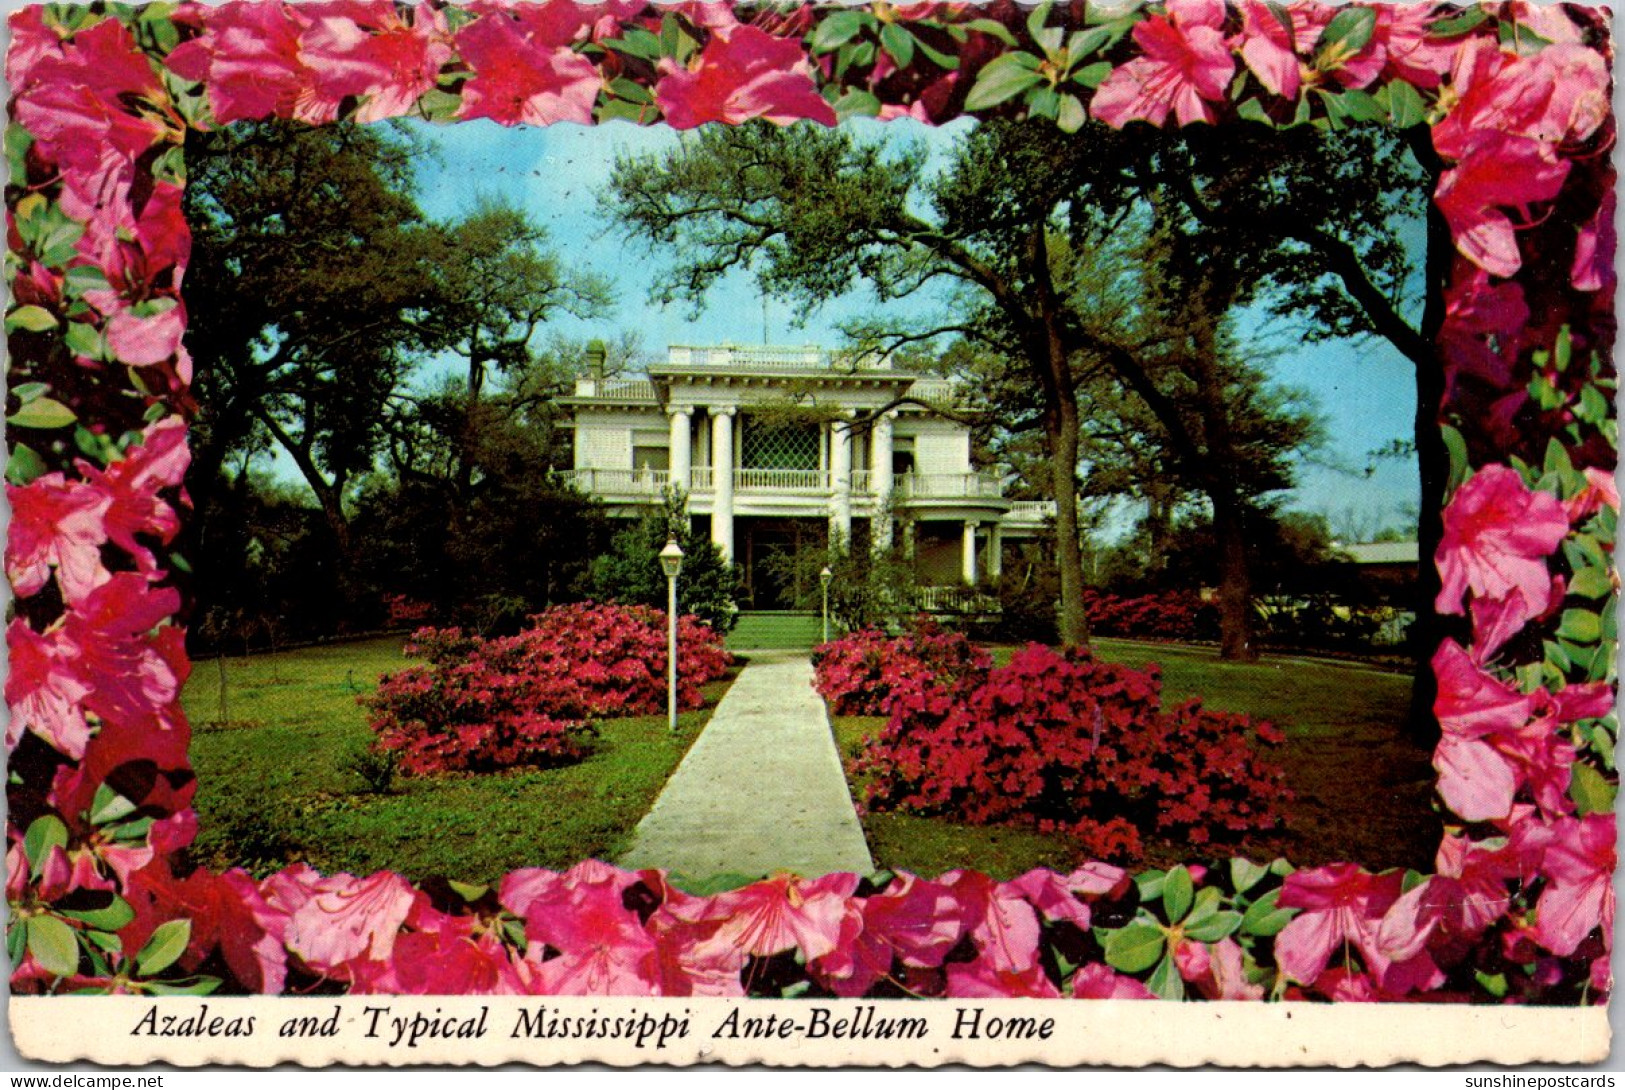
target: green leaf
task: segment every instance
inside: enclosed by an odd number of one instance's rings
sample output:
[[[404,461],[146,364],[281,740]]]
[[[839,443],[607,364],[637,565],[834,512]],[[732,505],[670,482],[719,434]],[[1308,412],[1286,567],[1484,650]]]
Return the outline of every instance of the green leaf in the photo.
[[[987,109],[1005,102],[1042,82],[1045,78],[1036,70],[1040,62],[1037,58],[1025,53],[1004,54],[983,67],[965,102],[965,109],[972,112]]]
[[[642,106],[652,106],[655,102],[652,94],[647,88],[635,81],[624,77],[619,77],[610,82],[609,89],[616,97]]]
[[[1273,127],[1275,124],[1257,98],[1249,98],[1239,104],[1237,108],[1237,114],[1241,119],[1264,124]]]
[[[27,924],[25,919],[13,917],[6,929],[6,942],[8,959],[13,966],[20,962],[26,951],[27,937]]]
[[[115,896],[110,904],[102,908],[78,911],[64,910],[63,915],[82,922],[90,927],[103,932],[114,932],[126,926],[134,917],[134,912],[130,905],[122,899]]]
[[[1053,88],[1046,86],[1040,86],[1029,93],[1027,100],[1027,104],[1029,116],[1056,119],[1059,113],[1060,103],[1060,96]]]
[[[1504,997],[1508,990],[1508,982],[1504,973],[1498,973],[1491,975],[1481,970],[1475,970],[1475,977],[1480,985],[1493,997],[1499,999]]]
[[[878,116],[882,105],[878,97],[866,91],[852,91],[845,94],[834,104],[838,121],[857,117],[871,117]]]
[[[1067,45],[1066,66],[1068,70],[1076,66],[1083,58],[1099,51],[1114,37],[1110,28],[1097,27],[1074,33],[1068,40]]]
[[[1046,24],[1053,6],[1050,0],[1046,0],[1032,9],[1027,18],[1026,27],[1030,35],[1035,41],[1040,40],[1046,28]]]
[[[220,979],[213,977],[204,976],[183,984],[153,981],[145,983],[144,988],[153,995],[166,996],[198,996],[213,994],[220,986]]]
[[[1015,35],[1001,23],[995,20],[986,18],[978,18],[960,24],[963,28],[993,37],[1008,46],[1014,46],[1018,43]]]
[[[1371,94],[1359,90],[1349,90],[1338,96],[1344,114],[1352,120],[1363,122],[1386,120],[1388,113]]]
[[[1242,914],[1232,911],[1219,911],[1197,923],[1187,923],[1184,928],[1184,933],[1190,938],[1205,942],[1216,942],[1236,932],[1239,928],[1243,919]]]
[[[1446,488],[1447,493],[1453,493],[1466,479],[1468,471],[1468,455],[1465,440],[1459,431],[1452,426],[1444,425],[1441,429],[1441,437],[1447,450],[1449,461],[1449,475]]]
[[[12,448],[5,472],[6,481],[16,486],[27,485],[47,472],[47,467],[39,455],[26,445],[15,443]]]
[[[1103,945],[1106,961],[1114,968],[1125,973],[1141,972],[1153,966],[1163,954],[1165,946],[1165,934],[1161,927],[1145,920],[1135,920],[1108,935]]]
[[[69,839],[68,832],[64,823],[53,815],[44,815],[34,820],[25,832],[24,841],[24,852],[34,878],[38,879],[52,847],[66,849]]]
[[[1430,37],[1445,38],[1465,35],[1484,23],[1489,16],[1482,7],[1474,7],[1454,17],[1439,20],[1428,25],[1428,33]]]
[[[1072,74],[1071,79],[1082,86],[1090,88],[1096,88],[1109,76],[1112,70],[1112,65],[1108,62],[1102,61],[1085,66]]]
[[[463,882],[454,880],[448,880],[447,885],[464,900],[470,902],[476,902],[490,890],[489,885]]]
[[[29,382],[17,386],[12,389],[12,393],[19,401],[25,403],[41,396],[49,390],[49,384],[42,382]]]
[[[1377,16],[1375,9],[1363,8],[1344,8],[1328,23],[1320,38],[1319,54],[1323,56],[1335,49],[1340,59],[1357,54],[1371,39],[1376,28]]]
[[[93,799],[90,820],[93,825],[103,825],[126,817],[137,809],[136,804],[116,792],[104,783],[98,787]]]
[[[1613,592],[1613,584],[1608,571],[1597,567],[1587,567],[1574,572],[1568,587],[1569,594],[1592,599],[1604,597]]]
[[[1186,916],[1191,906],[1194,894],[1193,883],[1188,869],[1182,865],[1173,868],[1168,872],[1163,887],[1162,900],[1167,918],[1170,923],[1178,923]]]
[[[51,398],[40,397],[23,405],[16,413],[7,418],[11,424],[21,427],[47,429],[66,427],[76,422],[77,418],[70,408]]]
[[[175,919],[158,926],[148,941],[136,955],[136,965],[138,973],[143,976],[152,976],[162,972],[177,961],[184,952],[190,939],[191,921],[186,919]]]
[[[72,975],[79,967],[80,949],[74,929],[60,918],[49,915],[38,915],[27,919],[27,947],[29,952],[40,965],[54,976],[63,977]]]
[[[1160,898],[1166,877],[1165,872],[1158,870],[1149,870],[1133,876],[1140,901],[1147,904]]]
[[[863,11],[847,9],[832,12],[819,23],[808,40],[812,52],[817,53],[829,52],[850,40],[864,28],[865,24],[873,21],[873,16]]]
[[[1060,96],[1057,118],[1058,127],[1064,132],[1074,133],[1080,130],[1087,120],[1087,113],[1081,101],[1075,96],[1068,94]]]
[[[888,23],[880,30],[880,40],[884,49],[895,61],[900,68],[905,68],[912,63],[916,44],[914,36],[905,28],[896,24]]]
[[[634,123],[641,123],[650,117],[652,108],[617,98],[609,98],[596,110],[596,116],[599,121],[624,120]]]
[[[1586,423],[1594,425],[1602,423],[1608,416],[1609,402],[1595,386],[1587,385],[1581,388],[1579,399],[1573,410],[1576,416]]]
[[[1278,908],[1277,903],[1280,890],[1271,891],[1249,906],[1242,917],[1240,928],[1244,933],[1259,937],[1268,937],[1278,934],[1291,920],[1296,914],[1295,910]]]
[[[87,324],[78,322],[71,322],[67,325],[64,335],[64,341],[68,348],[77,355],[94,360],[107,359],[107,354],[105,342],[99,331]]]
[[[957,70],[959,66],[959,58],[954,54],[941,51],[933,47],[924,39],[917,36],[912,36],[914,44],[923,54],[939,67],[949,70]]]
[[[621,38],[609,38],[601,40],[603,45],[623,54],[653,62],[660,58],[662,45],[658,36],[637,26],[626,30]]]
[[[8,313],[5,320],[5,328],[8,333],[18,330],[33,332],[40,332],[57,327],[58,319],[51,312],[37,305],[29,304],[17,308]]]
[[[1569,793],[1581,817],[1591,814],[1607,814],[1613,811],[1617,787],[1609,782],[1598,770],[1583,762],[1577,762],[1572,766]]]
[[[1233,888],[1239,893],[1244,893],[1255,886],[1266,877],[1269,872],[1267,868],[1253,863],[1249,860],[1241,857],[1235,857],[1230,860],[1230,877]]]
[[[1426,119],[1426,106],[1419,92],[1411,84],[1399,78],[1387,85],[1388,97],[1388,110],[1394,125],[1402,129],[1410,128],[1424,123]]]
[[[1164,956],[1148,980],[1147,987],[1162,999],[1176,1001],[1182,1000],[1185,994],[1183,981],[1179,974],[1171,954]]]
[[[1602,636],[1602,620],[1598,614],[1587,610],[1568,609],[1563,612],[1557,632],[1558,637],[1582,645],[1596,643]]]

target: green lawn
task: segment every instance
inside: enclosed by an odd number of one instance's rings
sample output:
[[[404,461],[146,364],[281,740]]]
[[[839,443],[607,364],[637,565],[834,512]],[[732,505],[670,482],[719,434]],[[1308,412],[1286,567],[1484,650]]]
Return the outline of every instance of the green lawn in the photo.
[[[1286,829],[1223,848],[1222,853],[1267,858],[1282,855],[1301,865],[1345,860],[1375,866],[1430,867],[1441,829],[1432,809],[1434,774],[1428,753],[1405,742],[1400,728],[1408,705],[1411,677],[1361,664],[1290,656],[1269,656],[1254,664],[1225,663],[1207,648],[1101,639],[1094,642],[1098,657],[1138,667],[1154,662],[1161,665],[1165,705],[1200,696],[1210,708],[1244,713],[1276,723],[1289,737],[1281,754],[1295,798],[1286,808]],[[1037,865],[1064,868],[1082,861],[1066,841],[1017,829],[966,826],[943,819],[873,812],[862,819],[877,864],[931,875],[957,866],[1009,878]],[[860,752],[863,738],[884,726],[880,719],[837,718],[834,729],[844,756]],[[1160,865],[1215,854],[1170,841],[1147,841],[1149,863]],[[1007,662],[1014,647],[992,647],[996,662]],[[863,799],[863,785],[854,783],[855,798]]]
[[[735,675],[706,687],[707,707],[680,716],[678,736],[668,734],[664,715],[604,721],[592,754],[580,764],[554,769],[431,778],[398,777],[390,793],[372,794],[345,761],[373,737],[356,697],[375,688],[379,675],[405,666],[398,637],[223,660],[228,707],[221,718],[219,660],[199,659],[183,697],[194,731],[191,754],[200,782],[196,803],[202,827],[196,851],[209,865],[243,865],[260,872],[301,859],[324,871],[393,869],[415,879],[437,876],[484,882],[523,865],[562,868],[590,857],[613,858],[653,801]]]

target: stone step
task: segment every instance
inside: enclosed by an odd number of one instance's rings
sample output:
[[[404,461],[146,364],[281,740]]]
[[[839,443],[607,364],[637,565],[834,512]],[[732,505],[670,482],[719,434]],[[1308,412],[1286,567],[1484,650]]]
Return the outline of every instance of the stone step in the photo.
[[[729,649],[810,649],[822,641],[822,615],[808,612],[782,611],[742,611],[733,630],[729,633],[726,642]]]

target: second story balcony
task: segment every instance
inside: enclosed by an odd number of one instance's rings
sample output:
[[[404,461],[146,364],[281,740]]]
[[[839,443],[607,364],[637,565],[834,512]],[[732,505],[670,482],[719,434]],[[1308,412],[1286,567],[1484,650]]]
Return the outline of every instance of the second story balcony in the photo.
[[[906,473],[892,476],[892,493],[898,502],[916,506],[939,502],[955,502],[1003,499],[1003,485],[999,475],[988,472],[926,474]],[[562,478],[588,495],[614,501],[654,500],[667,488],[685,483],[673,481],[671,471],[662,469],[581,468],[561,473]],[[833,494],[835,483],[828,470],[739,468],[733,471],[733,489],[736,494],[776,494],[826,497]],[[879,476],[868,470],[855,470],[850,473],[849,490],[854,499],[878,499]],[[709,496],[715,493],[714,471],[707,466],[691,469],[685,490],[693,497]]]

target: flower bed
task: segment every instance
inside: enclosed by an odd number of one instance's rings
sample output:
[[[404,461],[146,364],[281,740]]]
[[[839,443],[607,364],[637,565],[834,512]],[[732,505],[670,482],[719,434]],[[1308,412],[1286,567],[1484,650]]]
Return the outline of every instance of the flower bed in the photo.
[[[832,714],[873,716],[888,714],[894,693],[919,681],[949,688],[963,678],[980,676],[992,665],[989,654],[975,647],[964,634],[946,630],[928,619],[920,618],[911,631],[895,639],[875,629],[863,629],[816,648],[813,654],[816,690],[829,702]]]
[[[551,764],[578,758],[596,718],[658,714],[666,705],[666,616],[652,608],[586,604],[557,607],[533,617],[531,626],[515,636],[491,639],[468,636],[457,629],[421,629],[407,646],[407,653],[423,655],[430,663],[385,676],[376,692],[361,698],[383,750],[399,754],[403,770],[417,774]],[[724,675],[733,658],[717,633],[689,616],[679,618],[678,705],[686,710],[702,706],[701,686]]]
[[[1282,769],[1265,755],[1264,748],[1281,744],[1285,738],[1269,724],[1252,725],[1247,717],[1204,710],[1196,700],[1164,711],[1157,673],[1094,661],[1085,650],[1060,653],[1035,643],[1016,653],[1009,665],[945,681],[908,673],[888,704],[890,717],[882,733],[867,744],[855,770],[871,777],[867,803],[872,807],[948,815],[973,824],[1021,823],[1075,837],[1096,857],[1131,859],[1139,856],[1142,835],[1155,831],[1201,845],[1277,825],[1287,792]]]
[[[1177,0],[1129,12],[1119,29],[1072,26],[1067,6],[1023,12],[924,4],[889,14],[805,7],[761,29],[714,7],[702,17],[629,5],[448,9],[338,2],[316,13],[277,3],[97,8],[34,5],[12,15],[11,256],[8,573],[18,597],[11,629],[8,892],[14,993],[302,991],[314,976],[359,991],[783,994],[801,984],[854,994],[941,970],[943,995],[1209,995],[1595,1003],[1610,989],[1616,721],[1601,711],[1614,679],[1614,209],[1607,17],[1578,6],[1290,5],[1290,30],[1265,8]],[[298,867],[263,880],[187,867],[183,850],[195,834],[187,726],[176,699],[186,669],[169,545],[179,520],[184,424],[195,408],[179,290],[188,255],[181,148],[186,132],[253,117],[372,121],[405,114],[518,121],[836,119],[840,110],[945,121],[973,99],[977,111],[1108,122],[1394,123],[1441,165],[1431,213],[1454,246],[1430,357],[1449,463],[1437,610],[1464,617],[1458,637],[1437,649],[1443,738],[1434,757],[1450,825],[1431,875],[1372,874],[1353,862],[1261,877],[1247,860],[1137,876],[1128,895],[1119,872],[1097,868],[1004,883],[958,874],[870,887],[855,875],[771,880],[715,897],[680,896],[661,876],[582,864],[564,876],[515,872],[497,892],[458,902],[389,874],[320,876]],[[1038,75],[1055,40],[1076,77],[1057,86]],[[962,54],[951,72],[933,58],[941,46]]]

